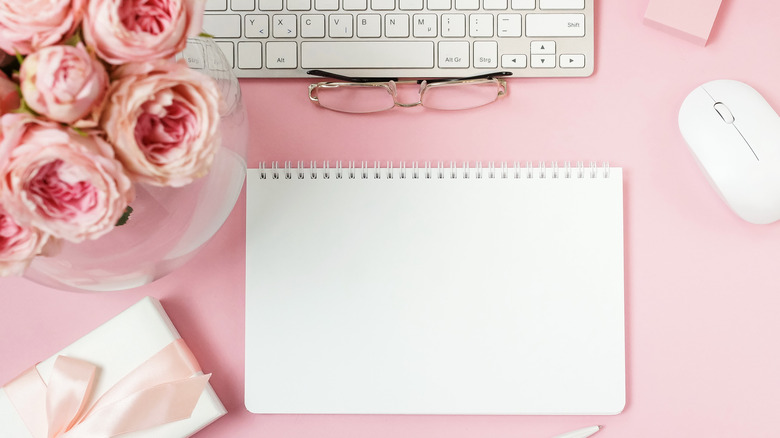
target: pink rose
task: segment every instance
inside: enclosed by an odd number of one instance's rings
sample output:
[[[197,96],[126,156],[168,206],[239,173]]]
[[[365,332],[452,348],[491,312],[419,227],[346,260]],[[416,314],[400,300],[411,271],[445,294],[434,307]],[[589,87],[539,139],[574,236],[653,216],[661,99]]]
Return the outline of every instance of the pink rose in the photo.
[[[134,190],[131,182],[114,156],[111,145],[93,134],[81,135],[56,123],[41,120],[25,114],[6,114],[0,120],[2,127],[2,138],[0,142],[0,201],[9,213],[20,222],[30,224],[49,234],[74,242],[97,238],[111,230],[134,196]]]
[[[182,186],[207,173],[220,142],[218,126],[220,97],[214,80],[190,69],[182,62],[158,61],[138,64],[127,64],[116,71],[117,79],[112,83],[101,120],[101,126],[116,149],[117,155],[129,174],[136,180],[159,186]]]
[[[53,242],[48,235],[33,227],[19,225],[5,210],[0,204],[0,276],[21,275],[35,256],[43,252],[48,243]]]
[[[88,46],[94,47],[99,56],[110,64],[118,64],[170,57],[184,49],[187,37],[199,34],[201,30],[203,12],[205,8],[205,0],[102,0],[90,1],[84,22],[83,31]]]
[[[86,4],[85,0],[0,0],[0,49],[11,54],[18,52],[25,55],[41,48],[56,44],[69,37],[80,23],[85,10]]]
[[[9,80],[4,73],[0,72],[0,116],[16,109],[20,107],[20,96],[16,84]]]
[[[89,54],[82,43],[75,47],[64,45],[51,46],[37,51],[26,57],[20,68],[20,87],[26,102],[30,108],[52,120],[69,124],[81,119],[99,109],[108,87],[109,77],[102,64]]]

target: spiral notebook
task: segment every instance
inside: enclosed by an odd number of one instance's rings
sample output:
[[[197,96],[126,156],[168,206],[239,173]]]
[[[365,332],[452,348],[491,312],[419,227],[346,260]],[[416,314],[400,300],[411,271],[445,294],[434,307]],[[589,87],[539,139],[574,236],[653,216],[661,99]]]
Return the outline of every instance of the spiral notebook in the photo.
[[[419,166],[367,163],[330,166],[313,163],[276,165],[249,170],[247,191],[246,254],[246,407],[254,413],[420,414],[617,414],[625,405],[625,372],[622,169],[602,165],[459,165],[440,163]]]

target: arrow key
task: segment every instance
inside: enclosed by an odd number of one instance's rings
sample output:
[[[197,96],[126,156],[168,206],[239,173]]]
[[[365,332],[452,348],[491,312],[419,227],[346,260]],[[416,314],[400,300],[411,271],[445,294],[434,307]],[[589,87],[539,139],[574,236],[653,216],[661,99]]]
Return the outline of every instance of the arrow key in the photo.
[[[532,55],[554,55],[556,52],[556,45],[555,41],[532,41],[530,47]]]
[[[502,68],[512,69],[513,68],[527,68],[527,56],[524,54],[503,54],[501,60]]]
[[[531,55],[531,68],[555,68],[555,55]]]
[[[561,68],[585,68],[585,54],[561,54],[559,62]]]

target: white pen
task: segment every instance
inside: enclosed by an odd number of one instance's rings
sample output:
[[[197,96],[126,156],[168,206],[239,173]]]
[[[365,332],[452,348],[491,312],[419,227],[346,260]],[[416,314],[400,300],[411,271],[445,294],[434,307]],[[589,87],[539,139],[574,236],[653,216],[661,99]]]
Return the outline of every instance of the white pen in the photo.
[[[568,432],[554,437],[552,438],[586,438],[591,436],[598,432],[603,426],[592,426]]]

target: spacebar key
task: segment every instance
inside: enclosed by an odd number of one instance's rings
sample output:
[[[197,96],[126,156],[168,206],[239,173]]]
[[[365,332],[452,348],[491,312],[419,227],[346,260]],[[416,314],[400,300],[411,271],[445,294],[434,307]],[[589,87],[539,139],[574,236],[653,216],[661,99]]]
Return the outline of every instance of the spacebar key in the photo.
[[[317,68],[321,69],[336,68],[432,68],[434,64],[434,47],[433,42],[427,41],[412,42],[408,41],[399,42],[353,41],[346,42],[315,41],[301,43],[301,64],[303,68]]]

